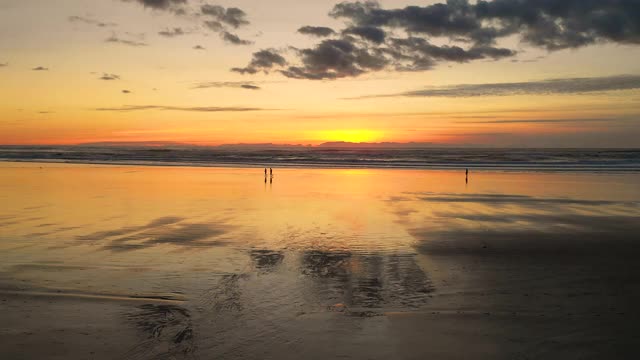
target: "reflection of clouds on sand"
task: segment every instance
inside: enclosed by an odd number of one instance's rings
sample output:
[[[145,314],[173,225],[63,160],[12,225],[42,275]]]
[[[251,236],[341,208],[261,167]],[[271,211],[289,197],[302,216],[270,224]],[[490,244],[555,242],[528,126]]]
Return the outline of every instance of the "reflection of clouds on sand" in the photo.
[[[104,249],[115,251],[125,251],[143,249],[164,244],[186,247],[205,247],[225,245],[226,241],[222,238],[228,233],[230,226],[216,223],[183,223],[184,218],[176,217],[161,217],[141,226],[130,226],[112,230],[100,231],[76,237],[81,241],[88,241],[102,245]]]
[[[595,206],[600,205],[609,205],[626,204],[628,203],[617,201],[593,200],[562,198],[553,198],[537,197],[525,195],[495,194],[466,194],[444,193],[437,193],[423,192],[421,193],[408,193],[415,196],[419,200],[431,202],[456,203],[472,203],[495,204],[536,205],[591,205]],[[412,198],[403,198],[409,200]]]
[[[219,357],[239,359],[258,354],[263,358],[274,358],[269,355],[289,353],[300,345],[302,349],[329,346],[329,341],[350,347],[349,336],[367,331],[365,324],[358,321],[375,321],[370,317],[381,316],[387,311],[413,311],[427,303],[433,288],[427,276],[417,265],[414,254],[356,253],[313,250],[301,251],[253,250],[246,252],[248,263],[244,273],[216,274],[208,278],[209,288],[191,295],[190,299],[179,307],[147,305],[127,316],[143,334],[143,340],[126,354],[126,359],[151,358],[161,355],[174,358],[188,358],[193,355],[215,354]],[[325,344],[315,344],[316,340]]]
[[[145,225],[137,226],[132,226],[124,227],[112,230],[100,231],[85,235],[79,236],[76,239],[83,240],[96,241],[100,241],[104,238],[109,237],[125,235],[136,232],[144,230],[152,229],[159,226],[168,225],[176,223],[185,219],[177,217],[163,217],[154,220]]]
[[[516,254],[529,255],[539,252],[554,254],[598,254],[602,251],[624,253],[630,250],[636,254],[639,249],[633,245],[634,235],[640,233],[640,212],[634,202],[528,196],[528,195],[493,194],[415,193],[411,193],[401,199],[388,200],[394,208],[393,212],[417,241],[416,248],[424,254]],[[424,206],[425,201],[429,203],[429,207]]]
[[[424,271],[416,264],[414,254],[367,254],[335,253],[319,251],[307,251],[302,254],[301,273],[311,278],[313,291],[312,296],[327,305],[338,303],[354,308],[405,309],[417,308],[425,303],[432,289],[432,285]]]
[[[254,266],[258,272],[270,272],[276,270],[279,265],[281,264],[284,258],[284,254],[280,251],[262,250],[251,250],[250,255]]]
[[[128,315],[128,319],[134,323],[143,336],[143,340],[137,345],[125,353],[121,358],[128,359],[153,359],[157,358],[180,359],[187,359],[194,358],[193,354],[196,350],[194,329],[192,324],[190,312],[181,306],[171,305],[144,304]]]

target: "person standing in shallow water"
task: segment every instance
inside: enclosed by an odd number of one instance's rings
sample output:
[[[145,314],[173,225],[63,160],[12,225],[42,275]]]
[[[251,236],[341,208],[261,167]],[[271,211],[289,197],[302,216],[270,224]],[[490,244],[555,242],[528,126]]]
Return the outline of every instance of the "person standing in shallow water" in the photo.
[[[267,176],[267,168],[264,168],[264,175],[266,179]]]
[[[271,177],[273,177],[273,172],[272,168],[269,168],[270,176]],[[265,170],[266,172],[266,169]]]

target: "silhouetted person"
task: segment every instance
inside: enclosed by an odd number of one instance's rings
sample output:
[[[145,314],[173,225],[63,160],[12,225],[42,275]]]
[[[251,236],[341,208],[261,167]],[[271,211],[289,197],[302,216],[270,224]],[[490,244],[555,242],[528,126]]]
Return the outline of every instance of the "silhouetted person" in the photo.
[[[465,183],[468,183],[468,168],[466,168],[465,177]]]
[[[266,180],[267,174],[267,170],[265,167],[264,171],[264,175]]]
[[[468,176],[469,171],[467,167],[466,171],[465,175],[466,173],[466,177],[468,177]]]
[[[272,168],[269,168],[271,178],[272,176],[273,178],[273,172]]]

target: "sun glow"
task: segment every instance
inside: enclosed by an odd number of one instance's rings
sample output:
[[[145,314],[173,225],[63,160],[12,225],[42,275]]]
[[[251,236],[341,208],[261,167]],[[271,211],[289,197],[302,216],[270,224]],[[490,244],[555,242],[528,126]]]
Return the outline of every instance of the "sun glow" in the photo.
[[[357,143],[364,142],[376,142],[381,140],[383,136],[383,131],[360,129],[340,129],[338,130],[332,130],[320,131],[314,135],[323,141],[333,142],[340,141]]]

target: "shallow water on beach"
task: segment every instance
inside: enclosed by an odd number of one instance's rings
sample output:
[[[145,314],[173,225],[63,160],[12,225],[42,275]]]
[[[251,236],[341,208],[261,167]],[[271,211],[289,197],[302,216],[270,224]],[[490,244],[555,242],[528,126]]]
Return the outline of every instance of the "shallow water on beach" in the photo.
[[[32,311],[46,311],[69,300],[77,304],[100,302],[117,304],[111,331],[130,334],[126,344],[114,349],[120,358],[180,358],[217,356],[224,358],[292,358],[302,350],[310,358],[411,358],[440,351],[461,327],[439,332],[423,316],[545,315],[551,318],[576,314],[587,318],[596,313],[606,317],[607,325],[592,326],[591,319],[578,327],[598,346],[596,354],[607,354],[610,346],[625,347],[634,339],[621,337],[627,327],[624,318],[638,315],[630,298],[637,292],[640,219],[640,174],[472,172],[466,182],[464,171],[275,169],[275,177],[264,179],[263,169],[202,168],[0,163],[0,295],[30,299],[47,298],[49,306]],[[509,358],[535,347],[541,356],[555,343],[541,340],[524,348],[499,336],[496,329],[522,320],[473,320],[487,335],[480,340],[472,337],[488,358]],[[71,346],[50,348],[57,357],[69,356]],[[553,322],[538,324],[541,333],[560,328]],[[423,345],[424,335],[440,344]],[[5,324],[3,335],[16,333]],[[455,324],[459,317],[452,318],[445,325]],[[616,341],[607,337],[617,330]],[[457,334],[460,341],[471,334]],[[461,354],[452,345],[451,354]],[[576,334],[571,326],[567,336]]]

